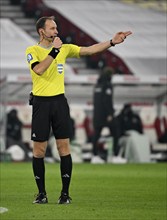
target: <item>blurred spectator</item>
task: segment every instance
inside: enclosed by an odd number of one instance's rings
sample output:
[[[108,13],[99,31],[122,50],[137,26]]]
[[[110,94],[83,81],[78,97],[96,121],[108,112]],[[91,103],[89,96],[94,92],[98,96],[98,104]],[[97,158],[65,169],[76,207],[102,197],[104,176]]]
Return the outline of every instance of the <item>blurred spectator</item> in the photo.
[[[155,120],[154,125],[156,131],[157,137],[159,143],[167,143],[167,120],[165,117],[159,118],[158,116]]]
[[[85,111],[86,115],[84,119],[83,124],[86,135],[86,142],[88,143],[92,143],[94,133],[93,128],[92,119],[89,112],[87,111]]]
[[[22,123],[18,117],[18,113],[16,109],[13,109],[8,113],[7,118],[7,136],[8,138],[12,138],[15,141],[22,141],[22,128],[23,124]]]
[[[12,109],[7,115],[6,133],[7,138],[6,139],[6,147],[7,149],[12,147],[13,146],[19,146],[16,148],[20,147],[24,151],[24,155],[25,155],[23,159],[28,159],[28,152],[31,150],[29,149],[28,148],[26,144],[25,145],[22,139],[22,132],[23,124],[19,118],[18,115],[18,111],[16,109]]]
[[[93,119],[94,134],[93,141],[93,156],[91,162],[94,163],[103,163],[104,161],[99,157],[98,146],[98,141],[101,135],[101,132],[104,127],[109,127],[110,130],[111,126],[111,123],[113,116],[114,111],[112,97],[113,93],[113,89],[111,81],[113,72],[113,69],[107,67],[105,68],[104,68],[99,78],[98,79],[94,89],[93,104],[94,104]]]
[[[122,127],[122,132],[124,135],[126,131],[130,130],[134,130],[142,134],[143,132],[143,128],[141,119],[139,115],[132,110],[131,104],[125,104],[120,114],[120,116]]]
[[[120,120],[121,129],[120,130],[121,135],[119,139],[119,148],[120,146],[119,152],[119,156],[123,156],[127,161],[128,162],[140,162],[138,163],[145,162],[150,162],[150,144],[148,138],[144,133],[143,135],[143,129],[142,122],[139,115],[133,111],[131,105],[129,104],[125,104],[123,108],[118,117],[118,120]]]
[[[115,156],[117,156],[119,152],[120,148],[119,143],[119,138],[122,136],[123,132],[122,126],[120,118],[120,115],[116,116],[114,116],[111,123],[110,128],[111,135],[113,139],[113,145],[112,154]]]
[[[119,114],[115,117],[114,118],[112,122],[112,127],[113,127],[112,131],[113,139],[114,139],[113,150],[114,155],[117,156],[120,150],[119,139],[121,136],[125,135],[128,130],[134,130],[142,134],[143,132],[143,128],[141,120],[138,114],[135,113],[132,109],[131,104],[127,103],[128,104],[125,104],[123,108]]]

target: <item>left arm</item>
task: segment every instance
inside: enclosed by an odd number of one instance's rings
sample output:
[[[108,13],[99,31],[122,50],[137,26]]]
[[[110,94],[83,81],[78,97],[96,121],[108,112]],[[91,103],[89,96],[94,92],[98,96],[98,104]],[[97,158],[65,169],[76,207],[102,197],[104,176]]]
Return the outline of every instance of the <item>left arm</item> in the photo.
[[[111,42],[110,40],[108,41],[99,43],[86,47],[81,47],[80,52],[80,56],[85,56],[89,55],[88,56],[96,54],[104,51],[111,47],[112,45],[111,46]],[[127,36],[133,33],[130,31],[126,31],[128,32],[120,32],[116,33],[114,37],[112,38],[112,42],[113,46],[117,44],[118,44],[122,43]]]

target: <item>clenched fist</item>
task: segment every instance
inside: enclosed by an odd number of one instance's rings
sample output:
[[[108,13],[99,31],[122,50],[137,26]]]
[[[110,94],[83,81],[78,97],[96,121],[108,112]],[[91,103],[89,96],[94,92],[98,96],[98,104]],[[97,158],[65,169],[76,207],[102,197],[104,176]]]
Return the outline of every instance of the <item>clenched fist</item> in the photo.
[[[59,37],[55,37],[53,41],[53,46],[56,48],[60,49],[62,45],[62,42],[60,38]]]

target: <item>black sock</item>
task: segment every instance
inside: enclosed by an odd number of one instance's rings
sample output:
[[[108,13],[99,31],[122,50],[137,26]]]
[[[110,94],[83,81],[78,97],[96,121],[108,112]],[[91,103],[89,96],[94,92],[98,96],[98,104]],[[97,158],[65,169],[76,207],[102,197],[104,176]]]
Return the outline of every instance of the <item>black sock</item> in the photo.
[[[37,158],[33,157],[33,161],[32,162],[34,175],[36,182],[39,192],[40,193],[46,193],[45,188],[45,171],[44,158]]]
[[[70,153],[69,155],[63,156],[61,156],[60,168],[61,172],[62,186],[62,192],[68,194],[69,190],[70,180],[71,180],[72,168],[72,159]]]

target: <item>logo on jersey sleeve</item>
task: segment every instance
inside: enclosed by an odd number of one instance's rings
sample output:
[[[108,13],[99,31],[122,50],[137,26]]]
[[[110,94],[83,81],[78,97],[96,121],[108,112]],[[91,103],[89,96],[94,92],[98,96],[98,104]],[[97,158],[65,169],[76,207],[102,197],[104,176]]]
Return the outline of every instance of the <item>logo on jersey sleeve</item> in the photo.
[[[33,58],[31,54],[29,54],[28,53],[27,58],[28,63],[30,63],[31,60],[33,60]]]
[[[63,65],[64,64],[57,64],[57,71],[61,74],[62,73],[64,68]]]

